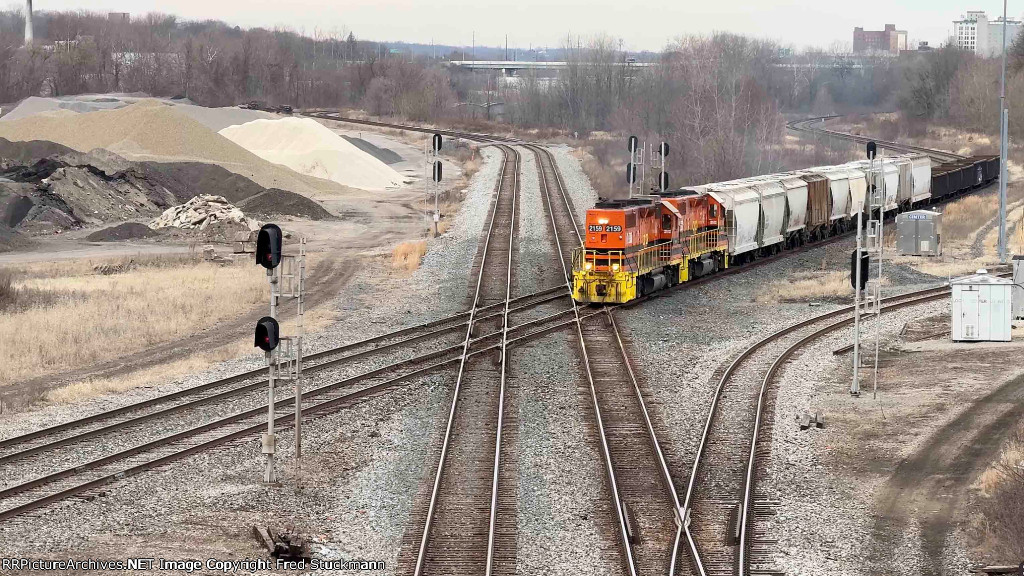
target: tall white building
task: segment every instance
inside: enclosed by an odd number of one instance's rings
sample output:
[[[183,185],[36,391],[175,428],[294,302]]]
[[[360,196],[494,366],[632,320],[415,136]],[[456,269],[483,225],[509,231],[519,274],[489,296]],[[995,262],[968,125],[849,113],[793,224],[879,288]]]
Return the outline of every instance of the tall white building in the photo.
[[[959,19],[954,21],[954,39],[956,46],[962,49],[972,51],[981,56],[994,56],[1000,54],[1002,49],[1003,21],[1002,17],[991,21],[987,17],[986,13],[982,11],[969,11]],[[1020,20],[1006,19],[1007,43],[1008,48],[1024,26]]]

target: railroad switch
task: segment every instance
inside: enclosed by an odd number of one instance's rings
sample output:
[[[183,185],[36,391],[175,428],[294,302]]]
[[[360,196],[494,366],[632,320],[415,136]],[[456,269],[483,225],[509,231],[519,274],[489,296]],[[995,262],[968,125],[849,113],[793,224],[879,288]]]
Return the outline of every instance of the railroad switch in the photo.
[[[630,543],[635,546],[639,546],[642,542],[639,527],[636,522],[634,513],[629,505],[623,501],[622,504],[622,511],[627,533],[627,536]]]
[[[739,545],[741,540],[741,529],[742,505],[738,503],[730,510],[729,519],[729,529],[728,533],[729,537],[729,544],[733,546]]]

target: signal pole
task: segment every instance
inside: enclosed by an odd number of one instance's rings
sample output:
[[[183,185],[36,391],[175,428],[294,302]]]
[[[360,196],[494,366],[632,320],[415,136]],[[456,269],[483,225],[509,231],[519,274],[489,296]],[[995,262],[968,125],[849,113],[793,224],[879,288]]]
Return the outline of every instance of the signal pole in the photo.
[[[669,153],[670,147],[667,142],[661,142],[657,150],[657,156],[659,160],[658,165],[651,167],[658,170],[658,183],[661,194],[665,193],[669,187],[669,175],[667,171],[667,157]]]
[[[1005,265],[1007,261],[1006,214],[1007,202],[1007,166],[1008,144],[1008,111],[1006,107],[1006,64],[1007,0],[1004,0],[1004,10],[1002,30],[1002,51],[1000,105],[1000,128],[1001,132],[1000,147],[999,207],[999,243],[998,247],[1000,263]]]
[[[440,183],[442,179],[442,162],[438,159],[439,153],[442,147],[442,139],[441,134],[435,133],[432,138],[432,158],[434,158],[432,175],[434,191],[434,212],[433,216],[434,228],[434,236],[439,237],[439,222],[440,218],[439,205],[439,193]]]
[[[636,181],[638,146],[639,142],[636,136],[630,136],[628,140],[628,149],[630,153],[630,160],[627,166],[627,182],[629,186],[628,193],[628,198],[632,198],[633,194],[633,186]]]
[[[305,239],[300,239],[299,256],[283,256],[282,251],[282,233],[279,227],[273,224],[266,224],[261,229],[257,238],[256,261],[267,270],[267,275],[270,286],[270,315],[259,320],[255,332],[255,346],[265,351],[268,367],[268,416],[267,429],[261,439],[261,452],[267,456],[264,481],[269,484],[276,483],[276,385],[279,380],[293,380],[295,388],[295,455],[297,460],[301,458],[302,362],[304,327]],[[280,297],[297,300],[297,336],[281,337],[277,317]]]
[[[276,362],[274,350],[268,350],[266,354],[268,362],[268,425],[262,444],[263,451],[267,456],[264,481],[269,484],[276,483],[275,461],[276,457],[275,408],[275,387],[276,381],[275,366]],[[268,269],[267,274],[269,279],[271,291],[270,302],[270,317],[276,320],[277,316],[277,278],[273,269]]]
[[[859,376],[860,360],[860,328],[862,272],[861,262],[864,230],[863,225],[863,205],[858,207],[856,241],[856,249],[853,261],[853,268],[855,296],[853,365],[853,379],[850,390],[851,396],[860,396],[860,380]],[[873,142],[868,144],[867,154],[870,164],[870,171],[873,172],[876,147]],[[868,191],[873,195],[873,190]]]
[[[878,272],[877,283],[873,286],[872,295],[874,300],[875,316],[875,346],[873,392],[872,398],[877,398],[878,371],[880,340],[882,284],[882,274],[884,246],[884,219],[887,199],[884,169],[884,147],[879,164],[881,177],[881,189],[878,203],[880,207],[877,222],[877,233],[875,243],[878,261]]]

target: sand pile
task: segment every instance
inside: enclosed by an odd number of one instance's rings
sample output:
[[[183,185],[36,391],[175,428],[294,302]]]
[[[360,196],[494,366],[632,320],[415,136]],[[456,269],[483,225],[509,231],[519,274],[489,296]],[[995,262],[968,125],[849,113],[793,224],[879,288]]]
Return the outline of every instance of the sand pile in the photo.
[[[104,110],[56,118],[43,114],[0,123],[0,137],[13,141],[47,140],[85,153],[98,148],[107,149],[127,159],[140,161],[213,163],[246,177],[266,188],[278,188],[306,195],[314,195],[325,192],[344,192],[342,188],[333,183],[303,175],[266,161],[208,128],[172,106],[153,100],[145,100],[116,110]]]
[[[225,222],[242,225],[251,230],[256,230],[260,229],[260,223],[245,216],[243,212],[231,204],[224,197],[205,195],[194,197],[184,204],[170,208],[150,223],[150,227],[154,229],[173,227],[183,229],[195,229],[204,230],[209,226]]]
[[[286,166],[300,173],[336,182],[343,185],[369,190],[381,190],[400,186],[403,182],[403,176],[389,166],[316,121],[304,118],[285,118],[273,120],[259,120],[221,130],[220,134],[249,151],[268,161]]]

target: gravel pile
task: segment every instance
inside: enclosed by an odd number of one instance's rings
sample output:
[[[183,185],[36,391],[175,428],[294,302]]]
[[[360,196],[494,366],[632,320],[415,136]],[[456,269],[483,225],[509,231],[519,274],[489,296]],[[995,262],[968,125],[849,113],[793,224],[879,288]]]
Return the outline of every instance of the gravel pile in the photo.
[[[278,118],[273,114],[261,111],[244,109],[236,107],[212,108],[194,105],[190,100],[153,98],[137,94],[105,94],[101,95],[81,95],[58,97],[28,97],[15,108],[3,116],[0,122],[17,120],[40,115],[69,117],[78,114],[107,110],[116,110],[141,102],[157,102],[172,107],[214,131],[219,131],[230,126],[266,118]]]
[[[92,242],[111,242],[136,239],[148,238],[159,235],[145,224],[135,223],[124,223],[95,232],[86,237],[86,240]]]
[[[252,231],[260,229],[260,223],[245,216],[243,212],[231,204],[224,198],[219,196],[201,195],[193,198],[184,204],[170,208],[149,224],[153,229],[172,227],[186,229],[195,229],[204,230],[209,226],[225,222],[242,225]]]
[[[0,123],[0,137],[13,141],[47,140],[85,153],[101,147],[129,160],[169,162],[195,162],[216,164],[242,175],[267,188],[278,188],[306,195],[345,190],[336,183],[306,176],[267,161],[248,151],[183,113],[174,106],[154,100],[144,100],[123,108],[57,117],[38,115]]]
[[[381,190],[400,186],[403,181],[402,175],[380,160],[350,142],[315,120],[307,118],[282,118],[257,120],[236,126],[232,126],[220,131],[221,135],[267,161],[286,166],[302,174],[333,181],[343,185],[369,190]]]

